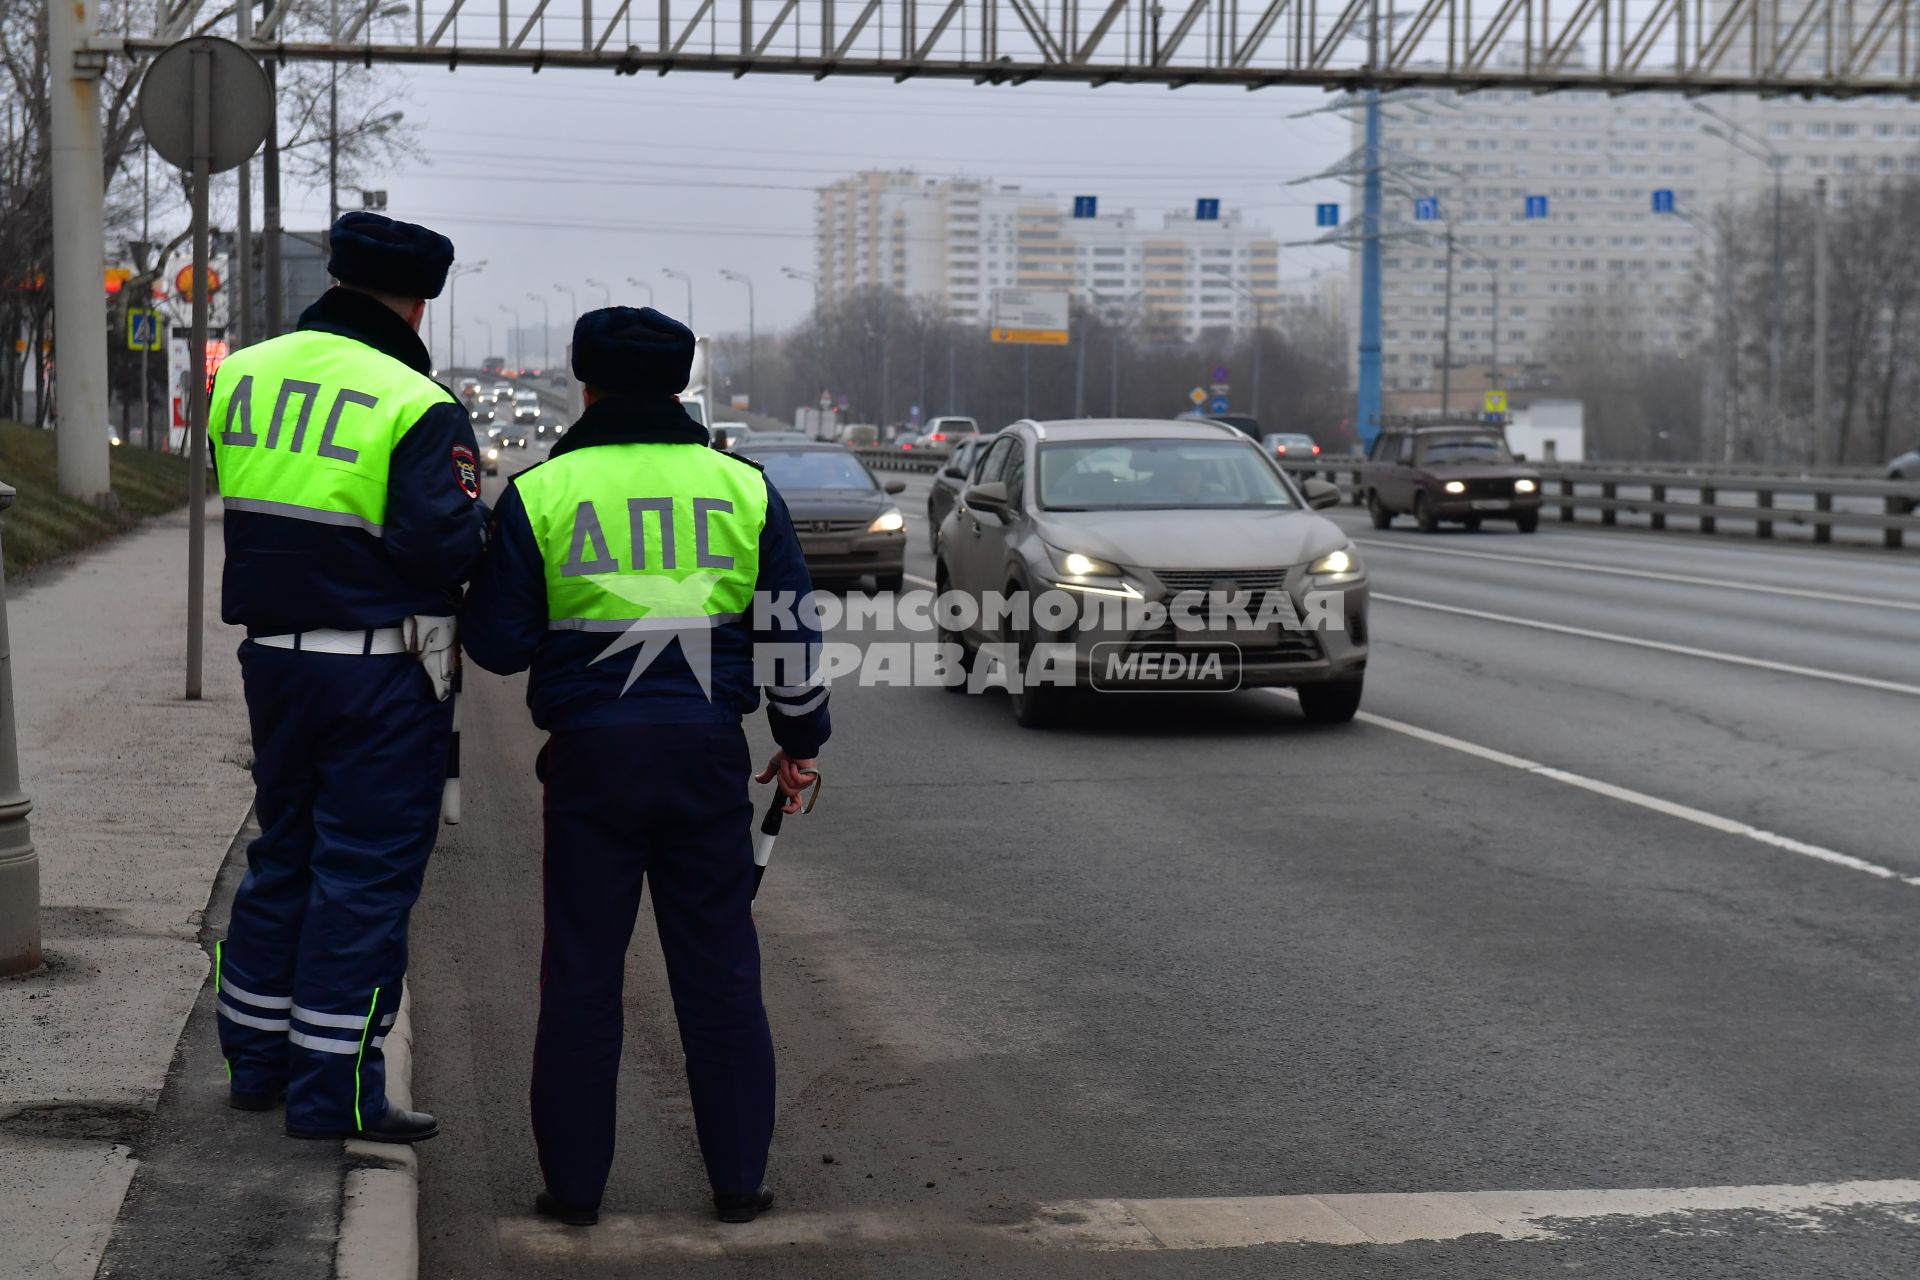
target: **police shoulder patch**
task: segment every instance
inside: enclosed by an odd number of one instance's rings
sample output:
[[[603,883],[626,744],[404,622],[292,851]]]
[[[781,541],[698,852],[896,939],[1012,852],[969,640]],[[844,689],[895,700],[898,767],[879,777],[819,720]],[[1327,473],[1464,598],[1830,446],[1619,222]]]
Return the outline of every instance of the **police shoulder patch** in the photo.
[[[455,444],[451,452],[451,460],[458,485],[469,498],[478,499],[481,490],[478,461],[474,450],[463,444]]]

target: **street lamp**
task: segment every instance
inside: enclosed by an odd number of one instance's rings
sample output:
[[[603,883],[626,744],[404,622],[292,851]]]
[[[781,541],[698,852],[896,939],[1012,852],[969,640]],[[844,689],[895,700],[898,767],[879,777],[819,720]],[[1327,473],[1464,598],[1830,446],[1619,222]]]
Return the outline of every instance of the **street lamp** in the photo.
[[[452,334],[457,328],[456,287],[458,278],[463,275],[477,273],[485,269],[488,264],[486,260],[468,264],[456,264],[449,270],[448,291],[449,368],[456,364]]]
[[[723,268],[720,272],[721,276],[730,281],[743,284],[746,288],[749,306],[749,363],[747,380],[749,403],[757,405],[755,370],[755,360],[757,344],[755,326],[755,302],[753,281],[746,274]]]
[[[626,281],[630,286],[646,290],[646,305],[650,307],[654,305],[654,297],[653,286],[648,282],[642,281],[632,276],[627,276]]]
[[[543,373],[551,367],[550,338],[551,323],[549,305],[544,297],[532,291],[528,291],[527,298],[541,304],[543,317],[542,365]]]
[[[1780,435],[1783,421],[1781,392],[1783,323],[1782,319],[1783,271],[1782,220],[1784,170],[1787,158],[1780,150],[1752,131],[1717,113],[1706,104],[1696,101],[1693,109],[1717,124],[1704,126],[1702,131],[1761,161],[1770,167],[1773,179],[1772,246],[1773,259],[1769,324],[1768,385],[1768,402],[1775,421],[1775,436]]]
[[[810,283],[813,287],[814,297],[814,309],[817,314],[820,308],[820,292],[821,284],[820,277],[815,273],[784,265],[781,270],[786,277],[797,281]]]
[[[510,340],[511,352],[516,370],[524,369],[524,353],[522,345],[523,326],[520,321],[517,309],[506,304],[500,304],[499,309],[511,316],[514,322],[514,327]]]
[[[694,317],[693,294],[693,280],[689,273],[671,268],[663,268],[663,273],[670,278],[678,278],[685,282],[687,297],[687,312],[685,321],[689,329],[693,327]]]
[[[553,291],[568,294],[574,323],[577,323],[580,314],[575,293],[571,287],[561,285],[557,283],[553,285]]]
[[[612,307],[611,292],[606,284],[590,278],[584,282],[590,287],[600,289],[603,293],[603,306]]]

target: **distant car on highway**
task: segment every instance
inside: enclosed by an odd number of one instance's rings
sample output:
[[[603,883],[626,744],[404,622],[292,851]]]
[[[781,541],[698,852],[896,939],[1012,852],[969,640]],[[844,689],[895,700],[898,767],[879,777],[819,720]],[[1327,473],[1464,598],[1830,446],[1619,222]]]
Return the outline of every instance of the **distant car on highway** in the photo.
[[[750,426],[743,422],[720,422],[714,424],[710,432],[713,445],[717,448],[727,451],[737,451],[742,443],[752,438],[754,434]]]
[[[490,442],[481,449],[485,474],[497,476],[499,472],[499,461],[501,453],[501,449],[498,442]]]
[[[496,439],[497,445],[502,448],[512,448],[523,449],[528,446],[528,437],[523,428],[517,427],[503,428]]]
[[[495,412],[490,403],[484,402],[477,405],[470,410],[470,420],[478,427],[493,423],[495,419]]]
[[[483,360],[481,370],[483,374],[497,375],[503,372],[505,368],[505,358],[496,356],[489,356]]]
[[[1262,437],[1263,444],[1277,457],[1284,460],[1298,461],[1316,458],[1322,453],[1320,447],[1309,435],[1293,433],[1271,433]]]
[[[1477,530],[1485,519],[1512,520],[1522,534],[1537,530],[1541,503],[1539,472],[1515,460],[1499,427],[1464,425],[1387,428],[1376,439],[1362,473],[1362,499],[1376,529],[1387,529],[1398,514],[1412,514],[1423,533],[1434,533],[1444,520]]]
[[[1347,722],[1359,708],[1368,653],[1366,573],[1344,530],[1315,511],[1339,502],[1337,487],[1314,479],[1298,487],[1254,439],[1211,421],[1080,420],[1016,423],[989,440],[941,534],[935,588],[971,597],[981,606],[964,631],[942,633],[974,661],[980,645],[1000,643],[1026,673],[1041,642],[1068,644],[1074,684],[1110,690],[1293,686],[1308,719],[1321,723]],[[1031,600],[1055,591],[1086,601],[1121,602],[1103,617],[1081,617],[1068,632],[1044,632],[1032,611],[987,609],[988,593],[1026,593]],[[1073,689],[1036,683],[1010,694],[1015,718],[1025,727],[1047,724],[1063,716]],[[1244,625],[1208,616],[1210,594],[1224,604],[1239,598],[1249,615]],[[1334,622],[1325,628],[1287,628],[1285,609],[1307,618],[1318,607]],[[1149,602],[1168,606],[1158,620],[1143,611]],[[1182,610],[1202,631],[1177,624]]]
[[[512,397],[515,423],[537,423],[541,416],[541,403],[537,392],[525,388],[513,390]]]
[[[930,549],[938,556],[940,530],[947,516],[956,505],[975,464],[993,438],[989,436],[974,436],[963,440],[953,449],[939,471],[935,473],[927,501]]]
[[[904,481],[879,482],[850,450],[837,443],[801,441],[769,443],[757,436],[744,454],[759,464],[790,510],[810,575],[815,583],[845,583],[871,575],[880,591],[900,591],[904,585],[905,518],[891,497],[905,490]]]
[[[494,402],[511,402],[513,396],[514,388],[511,383],[502,381],[493,384],[488,393]]]
[[[460,380],[458,391],[459,399],[470,404],[478,400],[481,393],[481,384],[477,380],[470,378]]]
[[[1909,480],[1920,481],[1920,447],[1890,460],[1887,478],[1897,480]]]

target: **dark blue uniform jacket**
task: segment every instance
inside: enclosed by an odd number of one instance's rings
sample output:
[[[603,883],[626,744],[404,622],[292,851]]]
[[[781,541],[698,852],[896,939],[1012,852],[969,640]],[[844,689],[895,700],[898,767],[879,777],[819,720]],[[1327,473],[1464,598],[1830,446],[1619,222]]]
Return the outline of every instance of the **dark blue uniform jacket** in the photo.
[[[469,415],[449,391],[447,403],[435,405],[405,432],[391,458],[384,538],[359,529],[254,512],[225,511],[222,619],[260,636],[326,628],[355,629],[390,626],[413,614],[450,615],[458,610],[459,592],[483,547],[486,509],[464,486],[453,454],[462,445],[470,460],[478,455]],[[362,294],[334,287],[301,314],[298,328],[351,338],[428,375],[433,364],[418,334],[385,304]]]
[[[527,699],[536,726],[550,730],[629,724],[735,723],[761,701],[754,665],[755,646],[777,645],[783,654],[801,651],[817,659],[820,634],[808,611],[794,604],[811,593],[810,580],[785,502],[769,482],[766,518],[760,538],[757,592],[788,603],[785,610],[757,610],[712,628],[710,696],[703,692],[676,638],[627,688],[638,649],[609,650],[616,634],[550,629],[544,564],[518,489],[511,484],[496,508],[494,531],[462,613],[462,640],[467,656],[487,670],[506,675],[531,667]],[[622,396],[596,401],[552,448],[550,458],[594,446],[630,443],[707,444],[708,434],[676,401]],[[770,726],[777,743],[796,759],[816,756],[830,733],[826,690],[807,678],[815,669],[785,671],[767,688]],[[724,455],[729,465],[752,465]]]

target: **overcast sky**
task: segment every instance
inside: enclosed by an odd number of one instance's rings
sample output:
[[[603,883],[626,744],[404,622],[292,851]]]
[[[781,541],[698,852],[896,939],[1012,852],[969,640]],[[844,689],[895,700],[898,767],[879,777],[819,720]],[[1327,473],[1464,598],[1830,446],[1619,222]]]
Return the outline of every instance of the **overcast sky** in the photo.
[[[747,291],[718,275],[726,267],[753,277],[762,332],[785,327],[805,315],[811,286],[784,278],[781,267],[812,267],[814,187],[863,167],[911,168],[923,174],[980,176],[1059,196],[1097,194],[1103,213],[1132,207],[1148,220],[1209,195],[1287,240],[1311,239],[1315,200],[1341,200],[1345,218],[1352,193],[1340,184],[1285,185],[1340,160],[1350,149],[1349,123],[1338,114],[1289,119],[1331,100],[1319,91],[1034,84],[1020,87],[766,76],[737,79],[694,73],[616,77],[610,73],[402,67],[385,72],[407,86],[406,111],[431,162],[424,168],[365,177],[365,185],[388,190],[392,215],[433,225],[454,239],[460,259],[490,264],[459,285],[460,330],[471,360],[486,341],[477,319],[493,322],[497,355],[510,304],[528,325],[541,319],[529,291],[550,300],[554,325],[563,325],[570,303],[554,284],[575,288],[582,309],[601,303],[588,278],[607,282],[617,303],[646,301],[629,277],[651,284],[661,309],[685,316],[685,284],[662,274],[668,266],[694,276],[694,319],[700,332],[745,330]],[[326,221],[326,191],[288,189],[286,226],[315,228]],[[1339,250],[1284,249],[1281,275],[1290,278],[1345,261]],[[445,351],[444,306],[436,316],[436,351]],[[342,193],[343,208],[359,205],[355,191]]]

